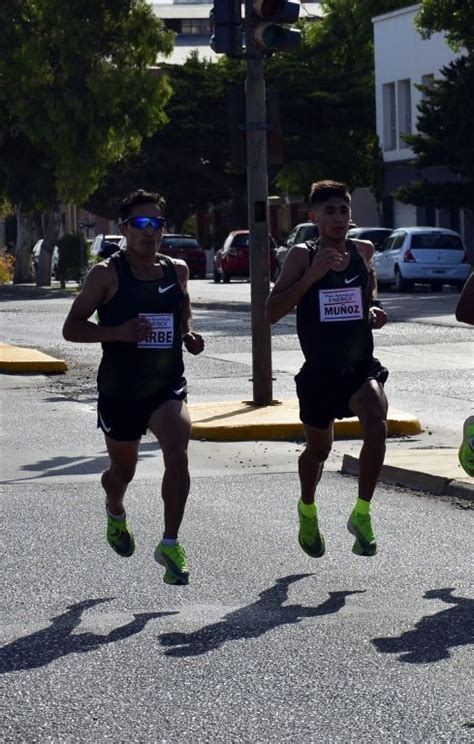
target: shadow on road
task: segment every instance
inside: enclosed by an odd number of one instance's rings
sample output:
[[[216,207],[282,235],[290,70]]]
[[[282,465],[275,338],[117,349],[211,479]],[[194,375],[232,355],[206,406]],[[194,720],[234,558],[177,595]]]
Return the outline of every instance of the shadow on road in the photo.
[[[176,612],[146,612],[134,614],[134,620],[125,625],[114,629],[106,635],[96,634],[88,632],[74,635],[73,631],[79,625],[83,611],[102,603],[110,601],[114,598],[101,598],[83,601],[69,606],[63,614],[51,619],[52,624],[48,627],[25,637],[20,638],[4,646],[0,651],[0,674],[45,666],[55,660],[72,653],[86,653],[94,650],[103,645],[126,639],[142,631],[148,621],[155,618],[176,614]]]
[[[330,598],[317,607],[305,607],[299,604],[283,605],[288,597],[288,589],[291,584],[314,574],[295,574],[278,579],[273,587],[260,593],[259,599],[252,603],[226,615],[223,620],[189,633],[164,633],[159,638],[161,645],[168,647],[164,655],[178,657],[194,656],[207,653],[218,648],[228,641],[255,638],[282,625],[298,623],[304,618],[321,616],[338,612],[345,604],[346,597],[362,591],[351,591],[329,592]]]
[[[101,474],[109,465],[109,457],[105,451],[95,456],[79,456],[75,457],[59,456],[26,464],[21,466],[21,471],[35,473],[33,475],[22,478],[17,478],[0,481],[1,485],[26,482],[53,476],[68,476]],[[140,446],[139,462],[154,456],[160,451],[160,447],[157,441],[152,441],[148,442],[142,442]]]
[[[398,637],[378,638],[371,640],[377,650],[383,653],[393,653],[400,654],[399,661],[416,664],[427,664],[450,658],[450,649],[455,647],[469,644],[474,642],[474,600],[468,598],[452,596],[453,587],[427,591],[424,595],[425,599],[439,599],[452,606],[433,615],[428,615],[424,617],[416,624],[414,629],[406,632]]]

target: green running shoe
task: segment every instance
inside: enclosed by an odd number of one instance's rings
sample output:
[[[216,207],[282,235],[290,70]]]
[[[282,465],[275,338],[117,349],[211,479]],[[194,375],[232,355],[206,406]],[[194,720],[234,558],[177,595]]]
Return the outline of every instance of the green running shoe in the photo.
[[[155,560],[166,568],[163,580],[165,583],[179,585],[187,585],[189,581],[189,569],[185,552],[183,547],[178,542],[173,546],[165,546],[160,542],[156,547],[154,553]]]
[[[306,554],[314,558],[322,557],[325,552],[325,543],[323,535],[319,530],[317,516],[311,517],[307,517],[302,514],[298,502],[298,513],[300,526],[298,537],[299,545]]]
[[[108,514],[107,515],[107,540],[109,544],[116,553],[123,557],[129,557],[134,553],[135,547],[135,539],[132,530],[127,526],[126,519],[122,520],[118,520]]]
[[[470,416],[465,420],[463,428],[463,440],[458,453],[459,462],[464,470],[470,477],[474,477],[474,416]]]
[[[355,514],[353,510],[350,516],[347,525],[347,530],[356,537],[352,550],[353,553],[363,556],[372,556],[376,554],[377,550],[377,543],[372,528],[370,514],[366,515]]]

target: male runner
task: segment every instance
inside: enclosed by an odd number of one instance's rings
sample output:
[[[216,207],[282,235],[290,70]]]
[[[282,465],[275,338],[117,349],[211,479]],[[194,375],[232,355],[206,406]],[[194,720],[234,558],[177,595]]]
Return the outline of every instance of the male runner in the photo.
[[[389,373],[373,355],[372,328],[380,328],[386,323],[386,314],[375,300],[376,283],[372,261],[374,246],[367,241],[345,239],[351,215],[351,199],[346,185],[333,181],[320,181],[312,185],[310,196],[311,208],[310,217],[319,227],[320,239],[293,246],[284,262],[282,271],[267,300],[267,318],[272,325],[296,306],[298,336],[306,361],[295,379],[306,440],[306,447],[299,459],[301,498],[298,505],[299,523],[299,543],[304,552],[313,557],[321,557],[325,551],[324,536],[319,532],[315,491],[332,446],[334,418],[358,416],[363,432],[363,443],[359,463],[360,468],[358,497],[347,526],[356,539],[352,551],[359,555],[373,556],[377,549],[370,516],[370,503],[385,455],[387,403],[383,387]]]
[[[191,431],[191,421],[187,410],[182,345],[192,354],[199,354],[204,348],[203,338],[192,330],[192,316],[187,284],[189,273],[185,262],[169,258],[158,253],[165,222],[162,212],[165,201],[157,194],[138,190],[125,198],[120,205],[120,229],[126,240],[126,247],[91,269],[67,316],[63,330],[64,338],[69,341],[102,344],[103,353],[98,373],[98,426],[103,431],[110,460],[109,466],[102,475],[101,482],[106,494],[107,538],[110,545],[120,556],[130,557],[136,548],[134,534],[127,524],[123,501],[127,487],[134,476],[141,437],[149,429],[159,441],[163,455],[165,470],[162,483],[162,496],[164,503],[164,535],[155,550],[155,559],[166,568],[163,580],[169,584],[188,584],[189,570],[185,552],[177,539],[190,486],[187,452]],[[97,310],[98,324],[88,320]]]
[[[470,415],[465,421],[463,427],[463,439],[459,449],[458,456],[459,461],[464,470],[469,476],[474,477],[474,416]],[[463,288],[456,307],[455,316],[458,321],[474,325],[474,273],[471,273]]]

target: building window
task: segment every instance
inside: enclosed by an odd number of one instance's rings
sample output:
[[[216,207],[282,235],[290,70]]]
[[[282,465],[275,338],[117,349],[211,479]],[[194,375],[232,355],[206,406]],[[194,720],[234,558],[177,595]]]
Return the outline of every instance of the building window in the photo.
[[[399,80],[397,84],[398,122],[398,148],[403,149],[407,147],[406,143],[403,139],[403,135],[411,134],[412,130],[411,105],[411,87],[409,79]]]
[[[422,76],[421,80],[421,84],[423,88],[428,90],[432,90],[434,82],[434,75],[432,74],[427,74]],[[426,100],[426,90],[422,90],[422,100]]]
[[[210,26],[209,19],[183,19],[181,25],[181,34],[200,35],[210,34]]]
[[[385,151],[396,150],[396,112],[395,89],[395,84],[393,83],[383,84],[383,127],[384,149]]]

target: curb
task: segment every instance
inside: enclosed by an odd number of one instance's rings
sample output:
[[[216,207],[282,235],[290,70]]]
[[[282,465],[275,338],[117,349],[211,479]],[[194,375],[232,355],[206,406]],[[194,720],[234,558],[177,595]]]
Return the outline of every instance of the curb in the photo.
[[[11,345],[0,343],[0,372],[9,373],[63,373],[67,371],[68,367],[67,363],[63,360],[52,357],[38,350],[24,347],[11,346]]]
[[[299,417],[299,405],[296,399],[273,402],[270,406],[259,407],[248,401],[230,401],[199,404],[192,404],[188,406],[192,422],[192,431],[191,438],[212,441],[280,440],[304,439],[304,429]],[[413,415],[400,411],[389,412],[388,429],[390,435],[415,435],[423,431],[420,422]],[[357,417],[335,422],[334,431],[338,438],[361,438],[361,428]]]
[[[379,480],[413,490],[426,491],[435,496],[448,496],[474,502],[474,483],[468,483],[460,480],[447,477],[387,464],[383,464]],[[359,476],[359,458],[345,454],[342,461],[341,474]]]

